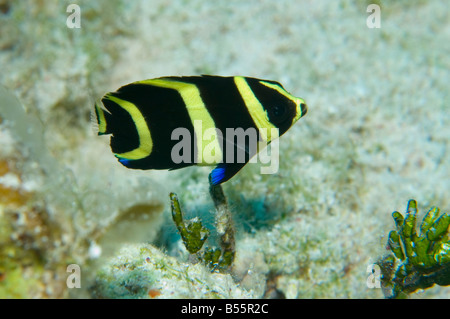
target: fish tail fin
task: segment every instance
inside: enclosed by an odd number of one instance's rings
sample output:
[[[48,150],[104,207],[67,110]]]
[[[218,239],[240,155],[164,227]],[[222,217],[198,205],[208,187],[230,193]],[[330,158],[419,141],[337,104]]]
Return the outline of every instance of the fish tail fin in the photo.
[[[111,134],[111,131],[109,127],[108,123],[111,123],[112,119],[112,114],[104,107],[102,102],[101,101],[97,101],[94,108],[91,113],[91,121],[94,128],[97,134],[100,135]]]

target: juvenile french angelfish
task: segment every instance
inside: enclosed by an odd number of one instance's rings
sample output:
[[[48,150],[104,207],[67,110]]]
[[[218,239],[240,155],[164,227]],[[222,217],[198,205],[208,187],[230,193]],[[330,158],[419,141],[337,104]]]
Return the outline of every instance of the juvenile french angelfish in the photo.
[[[167,169],[172,170],[194,165],[217,166],[210,174],[210,183],[217,186],[233,177],[260,149],[261,143],[267,145],[274,139],[283,134],[300,118],[306,114],[307,108],[305,101],[289,94],[279,82],[248,77],[237,76],[227,77],[204,75],[203,76],[165,77],[133,82],[103,96],[95,106],[99,135],[111,134],[110,148],[121,164],[131,169]],[[272,134],[275,128],[278,134]]]

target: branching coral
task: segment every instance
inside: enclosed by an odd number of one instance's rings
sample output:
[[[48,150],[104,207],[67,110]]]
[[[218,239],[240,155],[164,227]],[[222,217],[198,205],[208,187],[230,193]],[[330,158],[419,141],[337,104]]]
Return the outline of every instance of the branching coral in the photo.
[[[209,235],[209,230],[204,227],[200,219],[195,218],[185,222],[183,218],[183,214],[181,210],[177,195],[173,193],[170,194],[172,213],[172,217],[181,236],[183,242],[187,250],[191,254],[195,254],[199,260],[203,261],[207,265],[213,270],[225,271],[231,268],[235,255],[235,247],[234,228],[226,198],[220,185],[210,185],[210,195],[214,202],[216,209],[216,227],[220,240],[220,248],[207,248],[201,251],[204,244]]]
[[[394,255],[389,255],[382,258],[377,264],[381,267],[382,275],[382,280],[385,296],[389,298],[402,298],[419,289],[425,289],[431,287],[435,284],[443,286],[450,285],[450,242],[449,235],[450,215],[446,213],[440,215],[440,210],[436,207],[432,207],[426,214],[421,224],[419,233],[416,232],[417,204],[416,200],[410,200],[408,203],[405,217],[400,213],[396,211],[392,214],[396,225],[396,230],[389,233],[388,245]],[[399,266],[395,269],[397,261],[399,261]]]

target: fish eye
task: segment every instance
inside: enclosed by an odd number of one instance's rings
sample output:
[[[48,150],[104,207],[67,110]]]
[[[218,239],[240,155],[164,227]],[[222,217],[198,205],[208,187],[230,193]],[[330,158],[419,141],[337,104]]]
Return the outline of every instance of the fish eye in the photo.
[[[288,115],[288,111],[286,106],[282,104],[275,104],[270,110],[270,116],[273,121],[273,123],[278,124],[276,123],[281,123],[285,121]]]
[[[286,108],[282,106],[278,105],[276,105],[272,108],[272,112],[274,116],[278,118],[283,116],[286,112]]]

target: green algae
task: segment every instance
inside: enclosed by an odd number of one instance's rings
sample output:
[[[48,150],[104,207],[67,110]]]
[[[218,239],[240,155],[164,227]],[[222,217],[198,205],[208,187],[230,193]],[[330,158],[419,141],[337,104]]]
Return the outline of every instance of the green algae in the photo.
[[[35,266],[33,270],[34,277],[29,278],[24,275],[24,268],[12,267],[4,273],[0,272],[2,277],[4,277],[0,282],[0,299],[14,298],[15,299],[27,299],[35,295],[36,291],[42,289],[41,282],[41,277],[43,273],[43,268]]]
[[[392,215],[397,229],[389,233],[388,245],[395,257],[389,255],[382,258],[378,263],[382,270],[383,275],[382,279],[383,287],[386,297],[391,298],[404,298],[419,289],[426,289],[435,285],[446,286],[450,285],[450,240],[449,235],[450,215],[446,213],[440,214],[439,207],[433,207],[426,213],[418,233],[416,229],[417,203],[414,199],[408,202],[405,216],[396,211]]]
[[[11,206],[6,203],[0,203],[0,241],[0,299],[7,298],[31,298],[44,293],[44,288],[42,284],[42,280],[45,271],[49,265],[45,258],[47,249],[51,250],[52,246],[48,231],[45,224],[41,218],[46,212],[33,212],[33,208],[17,208],[17,206]],[[21,225],[14,221],[18,219],[26,220],[27,223]],[[37,233],[36,229],[41,229]]]
[[[209,230],[203,226],[202,222],[198,218],[192,219],[186,222],[183,217],[183,216],[177,196],[173,193],[171,193],[170,196],[172,210],[172,214],[173,220],[181,236],[183,242],[187,250],[191,254],[195,254],[202,248],[204,243],[209,235]]]
[[[235,256],[235,232],[230,210],[229,212],[227,201],[223,191],[221,185],[210,185],[210,194],[216,208],[215,215],[216,222],[215,226],[219,236],[219,242],[220,248],[205,248],[202,252],[201,250],[208,237],[210,232],[207,228],[203,226],[202,221],[197,217],[186,222],[183,217],[177,195],[173,193],[170,194],[172,213],[173,220],[180,234],[184,245],[189,253],[195,256],[213,271],[218,271],[225,272],[229,271],[232,266]]]

